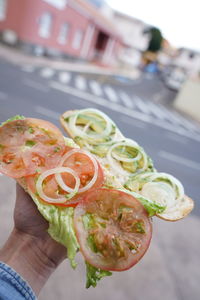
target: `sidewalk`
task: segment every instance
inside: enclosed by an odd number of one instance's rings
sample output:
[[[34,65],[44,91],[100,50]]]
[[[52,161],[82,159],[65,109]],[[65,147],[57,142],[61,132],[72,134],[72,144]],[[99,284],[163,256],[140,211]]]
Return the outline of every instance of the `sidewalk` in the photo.
[[[41,293],[39,300],[66,300],[64,299],[83,300],[109,300],[113,299],[118,300],[183,300],[199,300],[200,290],[199,282],[200,274],[200,261],[199,257],[200,237],[198,228],[200,228],[200,219],[191,215],[184,220],[176,222],[166,222],[154,217],[154,229],[152,242],[149,249],[140,263],[128,271],[124,272],[114,273],[111,277],[103,279],[96,288],[85,289],[85,270],[83,261],[81,256],[77,254],[78,267],[76,271],[71,270],[68,261],[64,262],[52,276]],[[14,181],[4,176],[0,176],[0,196],[1,200],[0,219],[1,232],[0,239],[0,247],[3,245],[13,225],[13,218],[12,220],[15,196],[15,186]]]
[[[64,60],[60,60],[52,59],[45,57],[39,57],[28,55],[17,49],[13,48],[0,44],[0,58],[3,58],[15,64],[20,65],[28,65],[40,67],[50,67],[54,69],[61,70],[77,72],[84,73],[91,73],[105,75],[110,75],[123,76],[132,79],[137,79],[140,75],[140,71],[136,69],[132,69],[130,70],[126,69],[114,68],[104,68],[88,62],[84,62],[76,61],[72,62]]]

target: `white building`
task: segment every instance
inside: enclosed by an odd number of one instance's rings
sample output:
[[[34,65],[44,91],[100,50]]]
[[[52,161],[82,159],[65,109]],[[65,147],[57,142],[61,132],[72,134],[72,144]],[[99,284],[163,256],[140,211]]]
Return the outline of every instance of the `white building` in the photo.
[[[172,65],[181,68],[186,71],[189,76],[199,76],[200,74],[200,52],[195,51],[191,49],[183,48],[182,48],[178,50],[177,54],[172,61]]]
[[[149,25],[140,20],[137,19],[119,12],[115,11],[113,14],[113,20],[117,27],[121,36],[123,36],[124,43],[126,47],[122,49],[121,53],[119,58],[121,62],[126,64],[129,65],[137,67],[140,65],[142,52],[146,50],[148,45],[149,40],[149,36],[146,32],[147,28],[149,28]]]

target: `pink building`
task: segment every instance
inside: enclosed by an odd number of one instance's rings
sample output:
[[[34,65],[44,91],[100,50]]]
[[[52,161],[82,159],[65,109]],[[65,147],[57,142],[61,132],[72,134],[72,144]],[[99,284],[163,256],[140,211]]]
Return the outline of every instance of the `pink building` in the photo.
[[[107,65],[114,65],[116,62],[117,53],[122,44],[121,39],[113,23],[104,16],[95,8],[87,2],[83,0],[0,0],[0,32],[3,39],[9,39],[5,36],[14,36],[17,42],[20,44],[32,46],[33,50],[36,47],[44,52],[48,50],[57,51],[71,57],[79,58],[91,61],[95,61]]]

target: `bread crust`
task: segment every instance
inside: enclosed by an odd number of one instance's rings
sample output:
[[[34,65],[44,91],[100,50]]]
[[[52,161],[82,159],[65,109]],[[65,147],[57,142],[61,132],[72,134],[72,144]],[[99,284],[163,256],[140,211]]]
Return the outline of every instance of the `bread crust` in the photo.
[[[175,211],[175,212],[173,215],[172,213],[168,214],[167,213],[157,214],[157,217],[166,221],[170,221],[172,222],[177,221],[185,217],[186,216],[193,210],[194,206],[194,202],[191,198],[186,195],[183,196],[185,197],[181,200],[179,212]],[[69,136],[70,137],[73,139],[75,137],[71,131],[65,119],[66,118],[68,117],[78,110],[70,110],[61,115],[60,120],[61,124],[63,128]],[[112,173],[111,170],[110,173]]]

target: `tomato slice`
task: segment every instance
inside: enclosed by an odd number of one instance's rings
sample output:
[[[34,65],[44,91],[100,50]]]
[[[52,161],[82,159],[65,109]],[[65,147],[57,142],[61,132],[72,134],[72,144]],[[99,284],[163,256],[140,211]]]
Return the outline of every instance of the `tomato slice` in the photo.
[[[0,172],[14,178],[18,178],[36,173],[37,169],[41,171],[57,166],[63,153],[65,148],[65,144],[63,136],[59,129],[49,122],[38,119],[30,118],[26,118],[26,119],[11,121],[0,127]]]
[[[83,187],[90,181],[94,174],[94,167],[88,156],[82,153],[76,153],[72,154],[64,163],[63,166],[70,168],[76,172],[78,176],[81,180],[81,187]],[[51,198],[55,198],[55,200],[60,197],[67,194],[58,184],[54,176],[51,175],[46,178],[44,182],[43,189],[44,193]],[[87,190],[83,193],[79,193],[72,198],[68,200],[64,203],[50,203],[59,206],[66,206],[64,207],[72,206],[76,206],[83,198],[87,194]],[[97,179],[93,186],[90,189],[90,190],[98,188],[102,186],[104,181],[104,174],[99,162],[97,162],[98,166],[98,172]],[[30,191],[35,194],[36,192],[36,182],[39,175],[37,174],[33,176],[27,176],[26,179],[27,186]],[[74,188],[75,184],[74,178],[68,173],[61,174],[63,180],[65,184],[71,188]],[[72,148],[66,147],[65,153],[72,150]],[[45,199],[40,199],[45,202]]]
[[[78,152],[79,149],[77,149],[77,152],[72,153],[64,162],[62,166],[71,168],[75,171],[80,179],[80,188],[82,188],[86,186],[92,179],[95,171],[93,162],[91,160],[87,154],[88,153],[84,153],[84,151]],[[104,176],[102,168],[97,160],[98,168],[98,175],[97,179],[92,187],[92,189],[101,187],[103,183],[104,179]],[[73,182],[70,183],[70,179],[68,173],[63,176],[64,181],[68,182],[69,187],[75,183]],[[72,150],[72,148],[70,149],[68,148],[67,150]]]
[[[140,202],[132,196],[124,192],[108,189],[98,189],[87,193],[85,197],[75,209],[74,218],[75,231],[80,245],[80,249],[87,262],[96,267],[104,270],[117,271],[121,271],[129,269],[139,261],[145,253],[149,246],[152,234],[152,225],[146,211]]]

